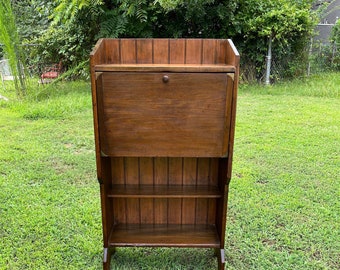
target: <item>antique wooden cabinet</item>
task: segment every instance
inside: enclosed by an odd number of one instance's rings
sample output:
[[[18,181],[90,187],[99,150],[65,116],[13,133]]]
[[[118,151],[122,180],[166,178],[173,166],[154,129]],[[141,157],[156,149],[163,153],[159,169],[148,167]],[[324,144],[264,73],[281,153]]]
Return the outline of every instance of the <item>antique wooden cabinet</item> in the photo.
[[[199,39],[100,39],[91,54],[91,74],[97,170],[101,196],[104,254],[103,265],[105,269],[110,269],[111,254],[116,247],[146,246],[212,248],[216,250],[219,269],[224,269],[224,246],[228,187],[231,177],[232,160],[239,64],[239,55],[231,40]]]

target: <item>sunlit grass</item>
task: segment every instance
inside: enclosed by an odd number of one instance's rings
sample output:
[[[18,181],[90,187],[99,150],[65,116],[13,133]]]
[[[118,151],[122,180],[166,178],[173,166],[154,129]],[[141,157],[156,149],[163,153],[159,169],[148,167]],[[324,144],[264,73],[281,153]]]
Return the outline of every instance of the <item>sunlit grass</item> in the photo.
[[[339,269],[339,176],[340,128],[339,75],[334,73],[315,76],[310,79],[287,82],[268,87],[260,86],[241,86],[238,101],[233,177],[230,188],[226,241],[227,269]],[[10,88],[0,89],[0,94],[10,97],[10,102],[0,100],[0,269],[102,269],[102,239],[99,188],[96,178],[90,86],[88,82],[61,82],[54,85],[38,86],[26,99],[18,101]],[[112,269],[217,269],[216,259],[210,249],[120,248],[112,260]]]

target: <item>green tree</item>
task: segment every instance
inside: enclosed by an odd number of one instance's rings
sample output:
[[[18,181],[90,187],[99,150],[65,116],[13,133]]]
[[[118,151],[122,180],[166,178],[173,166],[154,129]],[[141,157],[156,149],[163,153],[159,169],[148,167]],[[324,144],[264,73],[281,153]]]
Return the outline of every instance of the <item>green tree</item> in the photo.
[[[330,39],[332,49],[331,64],[332,68],[337,69],[335,70],[340,70],[340,56],[339,52],[340,46],[340,20],[337,20],[336,24],[333,26]]]
[[[284,74],[281,75],[290,77],[305,73],[305,64],[307,60],[306,47],[317,22],[317,18],[315,14],[312,10],[312,1],[308,0],[295,1],[291,0],[278,0],[274,1],[266,0],[262,1],[250,0],[239,0],[237,4],[236,12],[229,33],[234,39],[243,55],[242,65],[243,69],[247,69],[248,74],[254,74],[250,77],[261,79],[263,71],[269,36],[273,38],[273,54],[277,63],[283,66]]]
[[[186,37],[199,38],[232,38],[237,47],[242,53],[241,61],[242,67],[252,70],[253,78],[260,79],[264,64],[267,47],[268,37],[272,36],[274,40],[273,52],[277,60],[285,64],[286,76],[295,75],[302,71],[298,63],[304,61],[305,57],[304,53],[307,42],[314,25],[314,18],[312,10],[312,0],[266,0],[262,1],[252,0],[154,0],[71,0],[55,0],[50,17],[52,21],[48,30],[33,42],[41,44],[35,53],[47,61],[58,61],[62,59],[66,67],[73,67],[87,59],[90,51],[98,38],[105,37],[151,37],[182,38]],[[36,3],[47,0],[35,0]]]
[[[24,96],[26,93],[26,89],[25,74],[23,66],[24,65],[23,56],[22,52],[20,39],[17,30],[15,19],[10,0],[0,0],[0,42],[3,43],[4,48],[3,48],[5,56],[9,59],[10,68],[14,78],[15,87],[17,92],[17,96],[20,97]]]

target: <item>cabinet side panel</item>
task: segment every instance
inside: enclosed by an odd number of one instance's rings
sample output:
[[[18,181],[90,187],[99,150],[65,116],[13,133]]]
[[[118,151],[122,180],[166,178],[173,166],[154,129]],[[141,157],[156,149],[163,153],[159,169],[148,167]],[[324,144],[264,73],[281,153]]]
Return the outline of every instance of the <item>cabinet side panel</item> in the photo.
[[[106,40],[104,39],[103,39],[98,40],[98,41],[90,54],[91,73],[92,74],[94,74],[94,66],[98,64],[104,64],[105,62],[106,55],[105,54],[105,44]]]
[[[230,64],[234,65],[236,70],[234,75],[233,86],[232,103],[231,101],[232,106],[231,113],[231,126],[230,130],[229,147],[228,171],[227,175],[228,181],[227,179],[227,184],[228,184],[231,178],[232,170],[232,164],[233,150],[234,140],[235,128],[236,114],[237,98],[238,92],[239,72],[239,68],[240,56],[237,50],[232,41],[233,40],[228,40],[227,49],[227,63]]]
[[[92,97],[93,117],[94,129],[95,145],[96,159],[97,173],[97,177],[100,183],[101,182],[102,182],[101,159],[100,154],[100,145],[99,124],[99,113],[98,111],[99,107],[98,102],[100,99],[97,94],[98,92],[102,92],[102,82],[101,77],[98,81],[96,72],[94,72],[94,66],[96,62],[95,56],[91,56],[91,85]],[[100,89],[99,91],[96,89]],[[100,73],[99,76],[101,76]]]
[[[232,41],[233,40],[228,39],[226,44],[226,64],[233,65],[236,69],[237,71],[239,68],[239,60],[240,56],[237,50]],[[237,75],[236,73],[235,75]]]
[[[233,88],[234,82],[231,75],[229,73],[227,76],[226,104],[225,105],[225,118],[224,127],[225,133],[224,131],[223,146],[223,153],[226,153],[226,157],[232,154],[229,149],[231,145],[231,131],[233,128],[234,123],[232,121],[232,114]]]

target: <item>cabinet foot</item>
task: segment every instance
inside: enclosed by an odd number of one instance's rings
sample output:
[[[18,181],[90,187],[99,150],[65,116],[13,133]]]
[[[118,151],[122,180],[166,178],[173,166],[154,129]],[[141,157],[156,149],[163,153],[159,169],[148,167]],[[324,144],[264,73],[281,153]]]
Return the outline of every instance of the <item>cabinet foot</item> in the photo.
[[[115,249],[105,248],[104,247],[103,256],[103,270],[110,270],[111,255],[114,253]]]
[[[217,249],[216,248],[215,253],[217,257],[218,263],[218,270],[224,270],[225,268],[225,253],[224,249]]]

